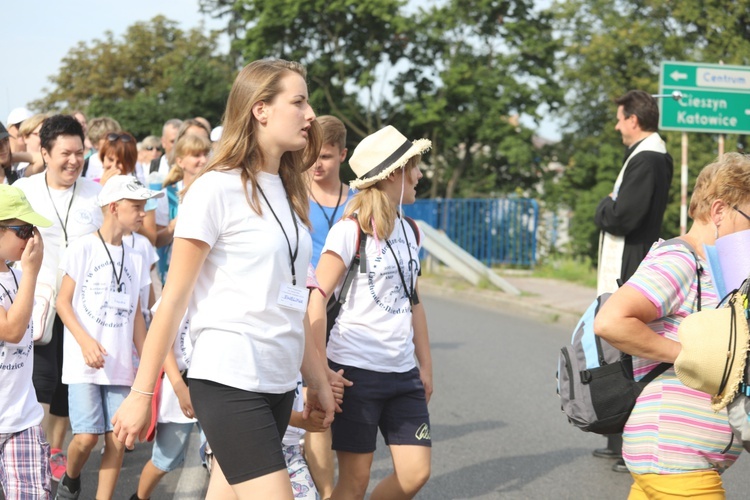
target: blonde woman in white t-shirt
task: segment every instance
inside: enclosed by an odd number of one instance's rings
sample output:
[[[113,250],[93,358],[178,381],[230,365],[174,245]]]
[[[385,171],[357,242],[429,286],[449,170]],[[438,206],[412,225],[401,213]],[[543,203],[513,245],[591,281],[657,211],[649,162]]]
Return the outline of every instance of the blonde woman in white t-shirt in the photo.
[[[326,413],[326,426],[332,421],[335,404],[322,357],[316,352],[314,341],[304,342],[310,327],[305,311],[308,293],[305,280],[311,252],[305,172],[320,150],[320,132],[308,100],[305,69],[297,63],[277,60],[263,60],[251,63],[238,74],[230,93],[224,118],[222,139],[213,159],[184,195],[176,228],[170,270],[159,308],[153,319],[132,391],[113,419],[116,436],[129,447],[148,430],[151,394],[160,369],[174,340],[181,319],[188,305],[194,349],[188,374],[191,401],[219,465],[212,472],[207,498],[256,498],[293,499],[280,442],[290,416],[297,375],[300,368],[308,386],[305,415],[314,407]]]
[[[362,499],[367,491],[379,427],[391,453],[395,470],[375,487],[370,498],[389,500],[414,497],[429,478],[431,457],[430,425],[427,404],[432,392],[432,364],[425,312],[418,295],[420,235],[416,224],[400,215],[400,205],[414,203],[417,183],[422,176],[419,167],[420,156],[432,146],[426,138],[411,142],[393,127],[389,126],[363,139],[349,161],[358,178],[349,184],[359,191],[348,204],[343,219],[333,226],[327,237],[316,271],[322,293],[312,291],[308,311],[319,351],[326,349],[331,375],[340,373],[352,383],[332,425],[332,448],[336,451],[339,465],[339,477],[331,499]],[[355,263],[351,285],[325,345],[326,297],[340,294],[345,276],[358,249],[357,241],[365,243],[364,252],[360,252],[360,265],[364,262],[364,271]]]

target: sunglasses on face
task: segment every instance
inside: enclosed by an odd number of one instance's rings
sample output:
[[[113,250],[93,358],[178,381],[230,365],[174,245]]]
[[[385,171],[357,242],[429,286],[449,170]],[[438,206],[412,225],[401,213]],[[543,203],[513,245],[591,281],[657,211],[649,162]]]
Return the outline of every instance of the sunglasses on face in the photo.
[[[107,140],[110,142],[115,142],[119,140],[123,140],[121,141],[125,143],[129,142],[133,142],[130,136],[126,134],[109,133],[107,136]]]
[[[15,232],[16,236],[21,239],[26,240],[30,239],[33,235],[34,231],[34,225],[30,224],[26,224],[22,225],[0,225],[0,228],[5,229],[9,229]]]
[[[144,149],[148,151],[151,151],[156,150],[162,152],[162,148],[159,146],[146,146]]]

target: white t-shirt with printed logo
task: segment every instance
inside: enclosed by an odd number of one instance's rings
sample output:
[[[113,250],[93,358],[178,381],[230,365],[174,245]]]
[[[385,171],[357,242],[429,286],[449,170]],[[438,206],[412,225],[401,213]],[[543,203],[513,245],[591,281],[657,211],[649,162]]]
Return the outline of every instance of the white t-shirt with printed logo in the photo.
[[[412,320],[411,307],[396,265],[395,254],[409,290],[415,285],[419,268],[419,246],[411,226],[406,222],[402,224],[397,220],[388,241],[393,249],[393,254],[384,241],[366,237],[367,275],[356,269],[347,298],[332,329],[327,348],[327,357],[336,363],[381,372],[403,373],[415,367]],[[358,222],[348,219],[335,224],[328,235],[322,252],[330,251],[340,256],[347,267],[356,253],[355,247],[359,230]],[[336,297],[340,292],[341,282],[336,289]]]
[[[88,179],[80,178],[76,181],[75,186],[64,190],[47,189],[45,182],[45,172],[20,179],[13,184],[24,192],[34,211],[45,217],[53,223],[49,228],[38,227],[44,243],[44,257],[37,281],[58,287],[59,267],[65,253],[64,234],[61,222],[67,222],[68,247],[81,237],[96,231],[101,225],[103,221],[102,209],[97,205],[97,197],[101,189],[100,185]],[[71,196],[73,196],[73,201],[71,206]]]
[[[33,354],[32,325],[30,321],[21,341],[15,344],[8,342],[0,341],[0,434],[15,433],[40,424],[44,415],[42,406],[38,403],[32,381],[33,365],[34,358]],[[17,285],[21,280],[21,271],[13,270],[9,272],[0,273],[0,283],[4,288],[0,287],[0,305],[8,311],[16,297],[18,289]],[[15,274],[15,279],[11,273]]]
[[[108,253],[96,232],[78,240],[70,247],[61,263],[61,270],[72,278],[76,285],[72,300],[72,307],[81,325],[91,337],[98,341],[108,353],[104,358],[104,367],[99,370],[86,365],[79,345],[66,326],[65,335],[62,382],[67,384],[86,383],[105,385],[131,385],[134,377],[132,353],[134,319],[141,289],[150,283],[149,264],[142,254],[131,249],[128,245],[114,246],[107,244]],[[129,309],[119,309],[110,305],[117,286],[110,255],[114,261],[114,266],[119,276],[124,248],[125,256],[120,284],[124,293],[129,297]]]
[[[210,250],[200,271],[190,302],[191,333],[194,349],[188,377],[208,380],[244,390],[279,394],[294,390],[304,348],[303,311],[278,306],[278,297],[283,284],[292,284],[291,261],[287,241],[281,228],[260,195],[263,216],[256,214],[248,204],[239,170],[225,172],[212,171],[202,175],[193,182],[182,203],[174,238],[196,239],[209,244]],[[297,218],[293,221],[286,195],[279,176],[260,172],[257,179],[283,226],[293,250],[295,246],[295,222],[299,233],[298,254],[295,263],[297,286],[304,289],[312,248],[309,231]],[[252,186],[248,184],[247,189],[252,197]]]
[[[131,248],[143,255],[149,268],[158,262],[159,257],[154,247],[150,242],[148,238],[138,233],[133,233],[129,235],[123,236],[123,242]],[[148,307],[150,295],[150,280],[149,283],[140,290],[141,310],[145,312]]]
[[[163,379],[161,388],[157,422],[162,423],[190,423],[197,422],[197,420],[186,417],[180,407],[178,398],[169,379],[165,374]],[[182,319],[173,346],[173,352],[177,362],[178,369],[181,371],[185,370],[189,367],[193,348],[189,333],[190,327],[190,321],[186,313]],[[159,299],[151,310],[154,314],[158,308],[160,301]]]
[[[288,446],[299,445],[302,438],[306,432],[304,429],[289,425],[282,439],[282,446]],[[292,410],[298,412],[302,412],[304,409],[303,383],[301,374],[298,374],[297,383]]]

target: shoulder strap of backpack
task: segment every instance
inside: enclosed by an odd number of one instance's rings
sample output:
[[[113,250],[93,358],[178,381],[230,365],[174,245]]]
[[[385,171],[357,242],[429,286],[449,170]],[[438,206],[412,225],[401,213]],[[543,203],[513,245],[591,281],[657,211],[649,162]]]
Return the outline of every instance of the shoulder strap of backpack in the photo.
[[[419,229],[415,220],[409,217],[404,215],[404,218],[411,227],[414,233],[416,240],[418,246],[420,243],[420,233]]]
[[[674,365],[669,363],[662,362],[645,375],[639,382],[643,383],[645,387],[648,384],[654,380],[668,369]]]
[[[367,235],[363,231],[357,219],[357,214],[352,214],[350,219],[356,221],[359,229],[357,236],[357,239],[355,247],[355,254],[347,270],[339,296],[338,301],[341,305],[346,302],[346,298],[355,274],[355,270],[358,266],[360,269],[360,273],[366,273],[366,253],[365,251]]]
[[[694,258],[696,266],[696,275],[697,285],[696,302],[697,304],[696,311],[701,311],[702,307],[701,296],[701,286],[700,277],[703,272],[703,268],[701,264],[694,248],[690,243],[683,239],[678,237],[675,237],[663,242],[660,246],[681,245],[688,249]]]
[[[89,163],[90,157],[87,157],[84,161],[83,168],[80,176],[82,177],[86,177],[86,174],[89,167]]]

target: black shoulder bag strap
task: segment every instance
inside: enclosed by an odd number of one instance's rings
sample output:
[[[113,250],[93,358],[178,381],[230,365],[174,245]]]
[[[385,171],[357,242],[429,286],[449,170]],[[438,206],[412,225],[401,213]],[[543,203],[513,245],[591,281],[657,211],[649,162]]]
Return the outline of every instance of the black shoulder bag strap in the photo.
[[[90,157],[89,157],[84,160],[84,162],[83,167],[81,172],[80,177],[85,177],[89,167],[89,163]],[[94,153],[97,154],[99,153]]]
[[[154,159],[152,160],[150,164],[149,173],[157,172],[159,169],[161,157],[160,158]]]
[[[359,272],[363,274],[367,272],[366,259],[366,242],[367,236],[362,229],[357,218],[357,214],[352,214],[351,218],[358,224],[358,228],[359,230],[355,254],[347,270],[338,299],[338,303],[343,305],[346,301],[346,297],[353,281],[355,268],[359,267]]]

